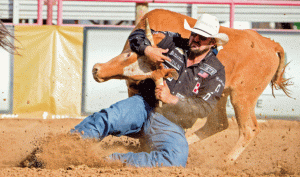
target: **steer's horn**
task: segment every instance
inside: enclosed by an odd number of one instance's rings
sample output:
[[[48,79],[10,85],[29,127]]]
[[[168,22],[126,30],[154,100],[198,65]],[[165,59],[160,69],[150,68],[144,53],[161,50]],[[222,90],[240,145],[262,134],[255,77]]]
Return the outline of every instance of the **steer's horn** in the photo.
[[[147,38],[150,42],[153,47],[154,43],[154,42],[150,27],[149,22],[147,17],[145,20],[146,24],[145,22],[145,33]]]
[[[153,47],[154,43],[153,35],[152,35],[148,19],[147,17],[145,20],[145,31],[146,37],[150,42],[150,43]],[[157,78],[159,79],[155,80],[155,84],[158,85],[163,85],[163,78]],[[162,101],[159,101],[158,104],[159,107],[162,107]],[[157,69],[159,69],[159,66],[157,66]]]

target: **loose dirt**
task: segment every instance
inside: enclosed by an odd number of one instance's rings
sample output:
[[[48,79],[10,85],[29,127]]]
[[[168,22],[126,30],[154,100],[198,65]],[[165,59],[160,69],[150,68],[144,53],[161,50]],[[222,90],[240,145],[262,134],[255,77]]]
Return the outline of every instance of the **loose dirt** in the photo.
[[[238,138],[238,132],[237,125],[234,121],[230,121],[229,129],[222,132],[209,138],[196,143],[190,146],[188,162],[186,168],[180,167],[144,168],[129,167],[119,162],[112,161],[102,158],[114,152],[120,152],[139,151],[139,141],[125,137],[107,137],[104,141],[100,142],[92,140],[82,140],[79,136],[68,134],[69,130],[83,120],[76,119],[48,120],[0,119],[0,176],[100,176],[300,176],[300,122],[296,121],[276,120],[270,120],[259,123],[261,131],[238,159],[234,165],[229,166],[225,166],[222,159],[230,150],[234,145]],[[33,166],[39,166],[39,169]]]

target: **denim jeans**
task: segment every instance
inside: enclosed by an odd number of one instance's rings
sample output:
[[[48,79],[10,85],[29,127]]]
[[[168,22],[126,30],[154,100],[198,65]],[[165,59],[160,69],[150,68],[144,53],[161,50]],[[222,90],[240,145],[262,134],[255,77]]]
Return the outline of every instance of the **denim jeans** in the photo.
[[[170,121],[160,114],[155,112],[140,95],[135,95],[112,105],[108,108],[89,116],[76,126],[71,132],[72,133],[76,131],[81,132],[83,131],[82,138],[96,138],[101,140],[108,135],[120,136],[124,135],[132,137],[138,135],[140,139],[143,139],[144,144],[150,152],[145,152],[135,153],[131,152],[127,153],[115,153],[109,156],[111,159],[118,160],[137,167],[171,166],[181,166],[185,167],[188,155],[188,144],[186,140],[184,130],[180,127]]]

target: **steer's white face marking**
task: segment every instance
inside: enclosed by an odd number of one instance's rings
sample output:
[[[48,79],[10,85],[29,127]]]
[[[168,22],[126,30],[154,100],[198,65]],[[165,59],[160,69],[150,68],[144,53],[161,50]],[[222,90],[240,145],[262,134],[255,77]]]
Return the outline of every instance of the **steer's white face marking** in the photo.
[[[150,67],[150,64],[146,62],[147,60],[148,59],[144,56],[142,56],[138,58],[137,61],[128,66],[124,67],[123,71],[123,75],[126,76],[143,75],[145,75],[150,76],[152,73],[152,71]]]

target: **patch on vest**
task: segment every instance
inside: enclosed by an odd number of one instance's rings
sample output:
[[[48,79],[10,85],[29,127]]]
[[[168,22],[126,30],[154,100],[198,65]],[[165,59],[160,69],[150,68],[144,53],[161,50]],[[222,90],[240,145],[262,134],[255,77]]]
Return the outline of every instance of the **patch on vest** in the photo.
[[[178,71],[179,71],[181,67],[182,66],[178,64],[175,60],[171,60],[171,62],[170,62],[166,60],[164,62],[164,66],[167,66],[169,68],[173,68],[177,70]]]
[[[193,93],[198,94],[199,89],[200,85],[200,83],[198,81],[193,90]]]
[[[211,66],[205,63],[203,63],[199,68],[207,73],[212,76],[213,75],[217,73],[217,70]]]
[[[223,87],[225,87],[225,83],[223,82],[224,81],[219,78],[219,77],[215,77],[217,78],[215,79],[221,83]]]
[[[179,93],[178,93],[175,95],[179,98],[183,98],[181,99],[186,98],[184,96]]]
[[[206,78],[210,75],[202,70],[200,70],[200,73],[199,71],[198,75],[203,78]]]
[[[170,77],[166,79],[169,81],[170,83],[173,79],[173,77]]]

